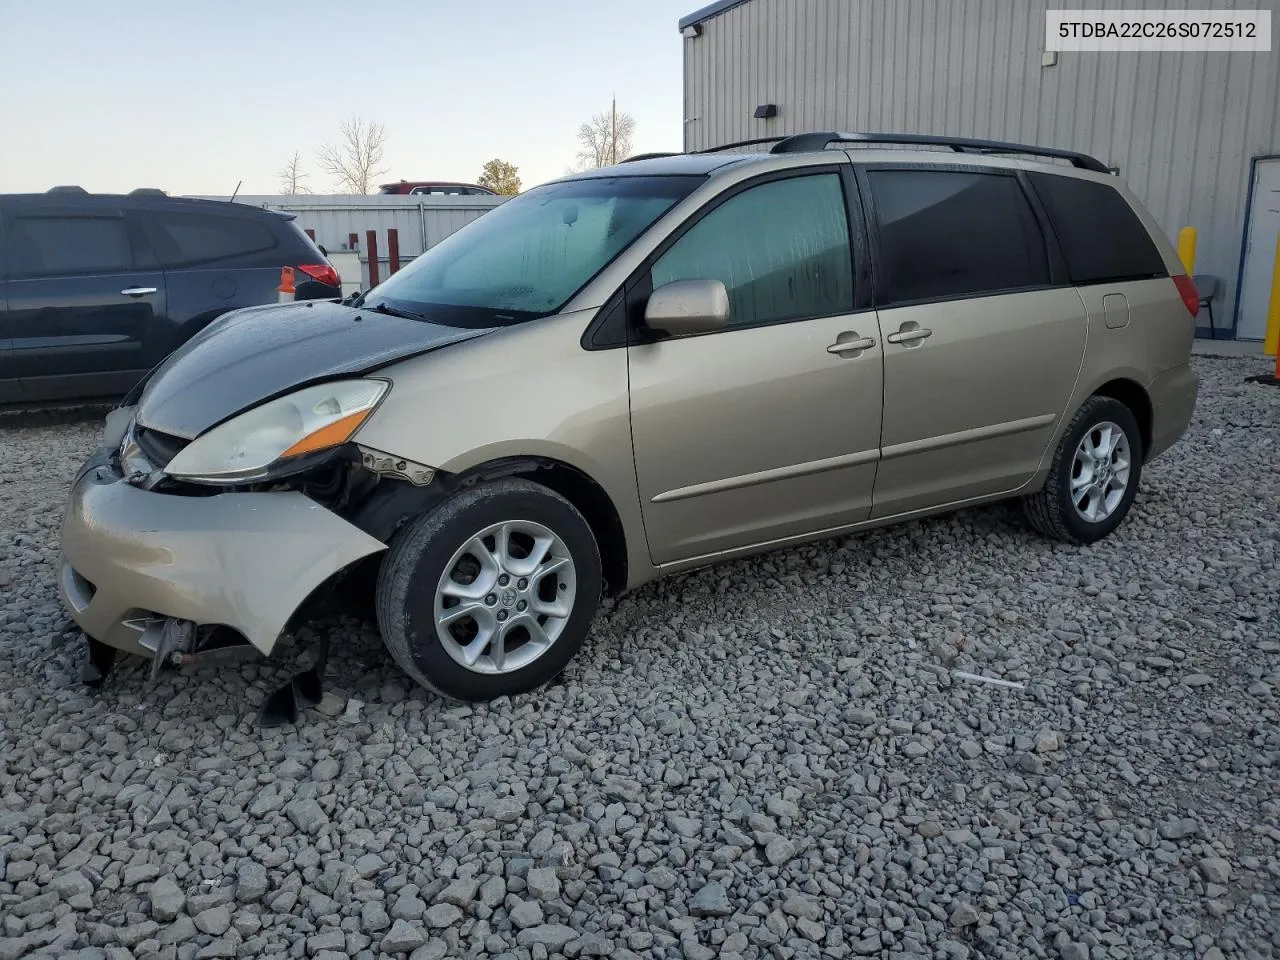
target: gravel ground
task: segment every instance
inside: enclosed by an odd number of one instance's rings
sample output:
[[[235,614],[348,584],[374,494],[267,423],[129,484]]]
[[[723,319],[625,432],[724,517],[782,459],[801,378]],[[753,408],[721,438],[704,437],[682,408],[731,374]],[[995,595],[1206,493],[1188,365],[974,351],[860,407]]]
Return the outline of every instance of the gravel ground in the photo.
[[[1080,550],[1038,539],[1006,508],[977,510],[726,565],[646,587],[603,612],[584,653],[560,681],[542,693],[480,707],[452,706],[407,685],[366,623],[348,615],[300,629],[295,650],[326,630],[340,639],[330,671],[352,702],[332,698],[295,729],[259,730],[254,707],[292,669],[287,659],[164,676],[152,687],[141,661],[129,661],[96,696],[75,683],[84,645],[55,600],[57,527],[67,480],[96,440],[96,421],[0,421],[0,960],[32,954],[72,957],[406,956],[778,958],[868,956],[1124,958],[1280,957],[1280,575],[1280,391],[1241,384],[1261,362],[1203,358],[1201,403],[1190,435],[1148,471],[1133,515],[1108,542]],[[1009,681],[1007,687],[963,678],[955,670]]]

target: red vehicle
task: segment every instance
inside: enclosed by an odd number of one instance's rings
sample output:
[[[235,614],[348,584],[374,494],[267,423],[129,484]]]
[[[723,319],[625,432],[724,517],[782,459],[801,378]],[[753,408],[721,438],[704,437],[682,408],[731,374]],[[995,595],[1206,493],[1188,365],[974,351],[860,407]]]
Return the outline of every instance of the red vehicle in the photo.
[[[496,196],[495,192],[479,185],[459,182],[433,181],[411,181],[401,180],[395,183],[384,184],[379,187],[379,194],[457,196]]]

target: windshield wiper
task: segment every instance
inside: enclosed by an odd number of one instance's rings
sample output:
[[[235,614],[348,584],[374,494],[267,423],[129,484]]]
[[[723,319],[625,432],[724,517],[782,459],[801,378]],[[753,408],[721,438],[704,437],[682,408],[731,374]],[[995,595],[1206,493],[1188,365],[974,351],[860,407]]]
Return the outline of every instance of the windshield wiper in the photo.
[[[377,311],[384,314],[424,322],[431,322],[429,317],[423,314],[402,308],[389,306],[384,300],[372,308]]]

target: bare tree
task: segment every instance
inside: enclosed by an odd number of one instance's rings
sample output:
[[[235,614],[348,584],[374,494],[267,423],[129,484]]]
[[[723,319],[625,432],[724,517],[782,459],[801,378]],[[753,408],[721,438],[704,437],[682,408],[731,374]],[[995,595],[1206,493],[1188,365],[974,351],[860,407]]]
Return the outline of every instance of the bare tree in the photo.
[[[580,147],[577,157],[581,166],[590,169],[617,163],[627,158],[632,153],[632,141],[635,130],[635,119],[627,112],[618,113],[615,100],[610,110],[595,115],[580,126],[577,135]]]
[[[324,144],[317,152],[317,161],[323,170],[333,178],[344,192],[355,194],[367,194],[372,192],[374,180],[388,171],[383,165],[386,133],[382,124],[354,116],[340,124],[340,138],[337,144]]]
[[[311,193],[311,189],[302,182],[310,175],[303,170],[299,152],[295,151],[291,159],[279,172],[281,193],[287,195],[294,195]]]

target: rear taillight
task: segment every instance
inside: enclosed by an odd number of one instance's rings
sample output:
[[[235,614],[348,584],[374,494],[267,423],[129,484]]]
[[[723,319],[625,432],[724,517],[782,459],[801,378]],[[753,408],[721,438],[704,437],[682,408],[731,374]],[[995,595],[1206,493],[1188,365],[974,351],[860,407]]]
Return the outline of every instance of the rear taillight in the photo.
[[[1185,305],[1194,320],[1197,315],[1200,298],[1194,283],[1188,275],[1176,275],[1172,278]]]
[[[297,269],[312,279],[331,286],[341,287],[341,280],[339,274],[331,264],[300,264]]]

